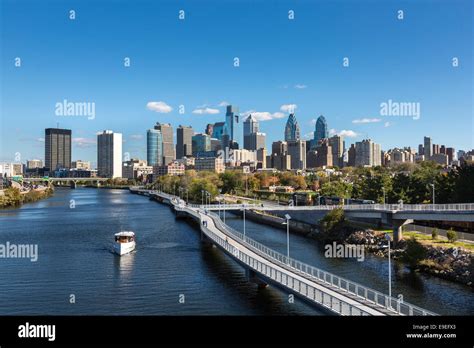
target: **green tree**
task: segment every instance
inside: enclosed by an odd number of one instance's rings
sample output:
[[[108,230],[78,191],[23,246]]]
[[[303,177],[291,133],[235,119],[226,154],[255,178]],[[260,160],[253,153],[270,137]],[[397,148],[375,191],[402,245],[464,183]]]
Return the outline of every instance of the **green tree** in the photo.
[[[407,243],[406,248],[403,253],[401,259],[404,262],[411,268],[414,269],[418,266],[420,261],[426,258],[427,254],[426,250],[423,245],[419,242],[413,237],[406,241]]]
[[[447,232],[447,236],[448,240],[450,243],[454,243],[458,238],[457,234],[451,227]]]

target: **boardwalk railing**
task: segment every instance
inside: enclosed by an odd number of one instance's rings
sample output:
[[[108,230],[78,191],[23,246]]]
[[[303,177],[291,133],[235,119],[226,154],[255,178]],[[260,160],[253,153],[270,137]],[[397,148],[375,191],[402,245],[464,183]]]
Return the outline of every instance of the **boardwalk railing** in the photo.
[[[435,314],[417,306],[404,302],[375,290],[307,264],[288,257],[246,236],[227,225],[223,223],[215,213],[210,213],[219,229],[231,234],[244,244],[282,266],[299,274],[310,280],[317,280],[331,286],[343,291],[357,296],[386,309],[404,315],[435,315]]]
[[[201,228],[209,238],[252,269],[277,282],[297,292],[301,295],[341,315],[370,315],[370,311],[361,309],[362,305],[372,305],[375,311],[379,308],[382,314],[386,313],[396,315],[436,315],[436,314],[414,305],[404,302],[375,290],[318,268],[288,257],[244,235],[240,232],[223,223],[219,216],[212,212],[205,212],[202,206],[185,205],[184,201],[172,196],[171,201],[177,211],[185,211],[199,219],[202,219],[201,213],[211,217],[217,229],[254,253],[267,260],[270,264],[264,263],[232,246],[209,228],[201,225]],[[321,290],[310,283],[318,284],[329,290],[326,292]],[[331,292],[344,296],[348,301],[342,300],[340,296],[331,295]],[[310,280],[308,282],[300,281],[302,279]],[[278,269],[283,269],[288,272],[282,272]]]

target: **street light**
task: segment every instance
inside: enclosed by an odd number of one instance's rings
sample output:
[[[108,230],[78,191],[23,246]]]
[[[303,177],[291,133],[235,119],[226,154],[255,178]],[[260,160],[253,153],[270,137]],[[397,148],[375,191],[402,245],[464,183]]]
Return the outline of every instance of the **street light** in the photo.
[[[432,203],[434,206],[435,202],[435,184],[433,183],[429,185],[432,187],[433,190],[432,193]]]
[[[291,218],[292,217],[288,214],[285,214],[286,223],[287,227],[287,263],[289,263],[290,254],[289,249],[289,221]]]
[[[202,198],[201,201],[202,205],[201,203],[202,207],[204,204],[204,190],[201,190],[201,194]]]
[[[243,210],[243,234],[244,240],[245,242],[246,234],[246,221],[245,210],[246,210],[245,208],[245,204],[242,204]]]
[[[388,242],[388,268],[389,286],[389,295],[390,301],[389,299],[390,306],[391,308],[391,267],[390,246],[391,238],[389,234],[387,234],[389,233],[385,234],[385,238]]]

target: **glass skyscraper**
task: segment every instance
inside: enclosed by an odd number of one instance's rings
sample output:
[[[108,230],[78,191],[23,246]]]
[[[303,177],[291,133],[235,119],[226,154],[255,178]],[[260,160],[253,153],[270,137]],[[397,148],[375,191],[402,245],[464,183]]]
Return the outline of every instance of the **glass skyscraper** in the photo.
[[[300,140],[300,129],[294,113],[291,113],[288,118],[285,128],[285,141],[295,141]]]
[[[149,129],[147,132],[147,164],[150,166],[158,165],[162,165],[163,159],[162,149],[163,145],[163,140],[161,131],[156,129]]]
[[[328,128],[327,123],[325,118],[323,115],[319,116],[316,122],[314,134],[314,142],[311,147],[316,147],[319,143],[320,140],[328,138]]]

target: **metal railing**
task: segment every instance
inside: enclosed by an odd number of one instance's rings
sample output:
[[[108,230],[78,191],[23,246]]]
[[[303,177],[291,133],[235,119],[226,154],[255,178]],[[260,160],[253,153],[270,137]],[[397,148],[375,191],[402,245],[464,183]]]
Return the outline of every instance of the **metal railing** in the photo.
[[[407,224],[402,226],[403,233],[404,232],[418,232],[424,234],[431,235],[434,230],[438,230],[437,231],[440,236],[447,237],[448,230],[440,228],[433,227],[414,224]],[[455,231],[459,240],[462,240],[474,242],[474,234],[470,233],[467,233],[459,231]]]
[[[406,315],[436,315],[436,314],[414,305],[404,302],[375,290],[307,264],[288,257],[244,235],[240,232],[223,223],[219,216],[212,212],[208,212],[214,223],[220,231],[238,241],[257,254],[277,264],[281,267],[311,281],[315,281],[320,284],[333,289],[344,295],[351,295],[360,300],[365,300],[365,303],[375,305],[395,314]],[[180,206],[175,209],[192,211],[193,216],[199,216],[199,212],[194,211],[190,206]],[[337,312],[343,315],[348,315],[347,307],[345,312]],[[346,303],[350,308],[354,307],[352,304]],[[214,235],[212,231],[206,228],[210,233]],[[316,299],[315,294],[311,299]],[[254,270],[261,272],[258,268]],[[267,272],[262,274],[268,276]],[[281,273],[289,277],[286,273]],[[361,312],[360,308],[356,309]]]
[[[460,204],[371,204],[349,205],[326,205],[304,206],[266,206],[262,209],[277,210],[331,210],[339,208],[346,210],[390,211],[426,211],[431,212],[436,211],[461,211],[474,212],[474,203],[464,203]]]

